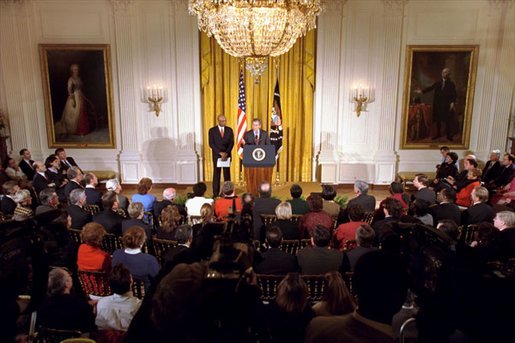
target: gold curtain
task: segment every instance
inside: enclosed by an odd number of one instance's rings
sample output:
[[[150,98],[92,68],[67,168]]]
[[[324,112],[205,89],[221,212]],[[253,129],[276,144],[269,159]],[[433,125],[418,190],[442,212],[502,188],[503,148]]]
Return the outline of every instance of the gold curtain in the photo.
[[[289,181],[298,182],[311,180],[312,165],[313,101],[315,82],[315,30],[311,30],[306,36],[298,40],[289,52],[277,58],[270,58],[268,67],[261,77],[260,83],[256,85],[249,72],[245,71],[247,130],[251,127],[252,118],[261,118],[263,129],[269,131],[271,123],[271,113],[274,89],[277,77],[279,78],[283,129],[283,149],[279,156],[279,175],[282,182]],[[221,49],[214,38],[210,38],[204,33],[200,33],[201,77],[203,116],[203,133],[204,177],[207,181],[212,180],[213,166],[208,140],[208,130],[217,124],[217,115],[224,114],[227,119],[227,126],[233,128],[236,139],[237,131],[237,114],[240,65],[238,59],[230,56]],[[238,181],[241,160],[237,157],[236,142],[232,153],[231,180]]]

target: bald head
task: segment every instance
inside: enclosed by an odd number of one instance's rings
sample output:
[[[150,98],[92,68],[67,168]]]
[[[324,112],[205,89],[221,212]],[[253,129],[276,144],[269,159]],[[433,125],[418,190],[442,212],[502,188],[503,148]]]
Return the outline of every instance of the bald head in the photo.
[[[218,124],[220,127],[224,127],[226,124],[226,117],[223,115],[218,115],[217,120],[218,118]]]
[[[448,68],[444,68],[442,71],[441,75],[443,79],[448,79],[450,76],[450,69]]]
[[[173,188],[166,188],[163,192],[163,198],[166,200],[173,201],[176,197],[176,190]]]

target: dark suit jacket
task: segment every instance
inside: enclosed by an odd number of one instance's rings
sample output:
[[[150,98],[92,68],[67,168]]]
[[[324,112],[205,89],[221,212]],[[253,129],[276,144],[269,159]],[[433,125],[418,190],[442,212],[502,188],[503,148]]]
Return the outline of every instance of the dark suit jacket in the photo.
[[[66,185],[64,189],[64,192],[66,199],[69,199],[70,192],[74,190],[74,189],[83,188],[83,187],[74,181],[70,180]]]
[[[455,83],[450,79],[446,79],[443,89],[442,88],[442,80],[439,80],[429,87],[423,90],[423,94],[424,93],[434,90],[433,109],[433,120],[438,121],[446,120],[447,117],[451,114],[450,109],[450,104],[456,101],[456,90]]]
[[[431,208],[431,212],[433,217],[434,226],[436,227],[439,221],[445,219],[450,219],[454,221],[458,226],[461,225],[461,212],[459,208],[456,204],[452,203],[443,203],[438,205]]]
[[[62,183],[66,180],[67,180],[65,175],[61,173],[56,173],[50,170],[47,170],[45,174],[50,181],[55,184],[55,188],[56,192],[59,197],[60,202],[65,203],[67,200],[65,193],[65,184]]]
[[[483,203],[479,203],[475,205],[473,205],[462,213],[462,224],[465,225],[474,224],[478,224],[482,222],[492,222],[495,216],[495,214],[491,206],[487,204]]]
[[[370,212],[375,210],[376,202],[376,201],[375,197],[367,194],[360,194],[360,195],[352,199],[348,202],[347,207],[351,205],[360,205],[366,210],[364,211]]]
[[[232,128],[228,127],[224,127],[224,137],[222,138],[218,125],[209,130],[209,145],[212,150],[212,157],[214,161],[221,157],[219,154],[220,152],[224,152],[228,154],[228,157],[231,157],[231,152],[233,148],[234,144],[234,134]]]
[[[105,209],[98,213],[93,216],[93,221],[104,226],[105,230],[109,233],[117,235],[121,235],[121,230],[122,222],[124,218],[112,210],[110,209]]]
[[[296,257],[291,254],[282,251],[278,248],[270,248],[269,250],[261,254],[262,260],[255,265],[255,269],[256,273],[261,274],[281,275],[285,275],[290,272],[294,272],[298,270]]]
[[[261,130],[260,128],[259,141],[257,145],[270,145],[271,143],[270,139],[268,135],[267,131]],[[255,139],[253,130],[248,130],[244,135],[244,140],[246,144],[252,145],[256,145],[255,143]]]
[[[435,192],[431,189],[427,188],[422,188],[414,193],[413,196],[413,200],[418,199],[426,201],[431,205],[435,203],[436,201],[436,196]]]
[[[486,164],[483,170],[482,176],[481,178],[483,182],[487,183],[491,181],[496,179],[501,173],[502,171],[502,167],[500,161],[496,161],[492,163],[491,159]]]
[[[76,229],[82,229],[84,225],[92,221],[92,219],[91,214],[90,214],[83,209],[76,205],[70,205],[67,209],[68,214],[71,216],[72,223],[71,224],[71,228]]]
[[[295,223],[289,220],[276,220],[272,225],[272,226],[276,226],[280,228],[281,230],[283,239],[290,240],[300,239],[300,229],[298,223]]]
[[[515,228],[509,228],[502,230],[499,234],[499,245],[500,253],[502,258],[514,258],[515,256]]]
[[[156,201],[153,203],[154,225],[159,228],[159,219],[158,221],[159,216],[164,208],[165,208],[169,205],[175,206],[178,208],[180,216],[186,217],[187,213],[186,209],[184,205],[177,205],[168,200],[164,200],[160,201]]]
[[[24,173],[27,176],[28,180],[32,180],[35,174],[35,172],[32,166],[34,162],[33,160],[30,160],[30,165],[23,160],[23,159],[19,162],[19,166],[20,168]]]
[[[294,198],[287,201],[291,204],[292,210],[292,214],[301,215],[305,214],[305,213],[309,212],[309,207],[306,201],[300,198]]]
[[[190,264],[195,262],[198,260],[195,256],[193,249],[185,247],[187,246],[177,245],[179,246],[174,247],[170,249],[164,254],[163,259],[163,265],[170,270],[178,264],[183,263]]]
[[[85,193],[87,197],[86,201],[88,205],[98,205],[102,210],[102,198],[101,200],[102,194],[94,188],[90,188],[86,187],[85,189]]]
[[[325,274],[326,272],[335,271],[340,271],[343,263],[343,255],[339,250],[329,249],[326,247],[308,247],[300,250],[297,255],[297,260],[302,274],[311,275]]]
[[[15,201],[5,195],[4,195],[2,199],[0,204],[1,212],[4,214],[8,215],[12,215],[17,206]]]
[[[254,239],[262,239],[261,230],[263,223],[260,216],[262,214],[275,214],[275,209],[281,201],[277,199],[271,198],[256,198],[253,210],[253,219],[254,235]]]
[[[67,171],[69,169],[68,165],[66,165],[61,159],[60,164],[60,171]],[[66,160],[70,163],[72,167],[75,166],[79,167],[78,166],[78,165],[72,157],[67,157]]]
[[[51,180],[48,179],[37,173],[34,176],[33,181],[33,185],[37,194],[39,195],[40,192],[44,189],[49,188],[49,184],[51,183]]]
[[[121,231],[122,235],[124,234],[126,230],[133,226],[138,226],[144,229],[147,239],[151,239],[152,235],[152,230],[151,226],[145,223],[140,219],[124,219],[122,222]]]
[[[344,267],[345,271],[354,271],[354,270],[356,263],[361,256],[371,251],[377,250],[377,248],[373,247],[368,248],[360,246],[357,246],[357,247],[345,253],[344,254]]]
[[[500,174],[499,175],[494,181],[495,185],[498,187],[502,187],[509,183],[512,179],[514,175],[514,169],[512,164],[511,166],[507,167],[503,167]]]

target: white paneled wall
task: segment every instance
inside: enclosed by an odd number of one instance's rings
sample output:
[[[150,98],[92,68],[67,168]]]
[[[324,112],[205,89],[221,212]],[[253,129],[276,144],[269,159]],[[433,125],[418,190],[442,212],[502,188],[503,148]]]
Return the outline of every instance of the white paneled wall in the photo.
[[[53,151],[48,149],[38,43],[87,43],[110,44],[111,48],[116,145],[116,149],[66,149],[87,169],[110,169],[118,172],[123,182],[134,183],[144,176],[152,177],[158,183],[193,183],[202,179],[202,128],[198,30],[195,17],[188,15],[187,0],[0,0],[0,108],[9,115],[12,154],[27,146],[39,160]],[[510,113],[514,114],[515,54],[515,21],[513,1],[463,0],[328,0],[318,23],[314,131],[313,179],[325,182],[348,183],[358,178],[377,184],[387,184],[393,180],[397,171],[432,170],[440,158],[436,150],[399,150],[406,44],[476,44],[480,46],[472,120],[470,149],[483,160],[492,148],[505,148]],[[358,119],[348,98],[351,87],[361,83],[375,88],[375,100]],[[163,85],[167,91],[167,100],[162,107],[162,112],[158,118],[142,100],[142,88],[155,83]]]

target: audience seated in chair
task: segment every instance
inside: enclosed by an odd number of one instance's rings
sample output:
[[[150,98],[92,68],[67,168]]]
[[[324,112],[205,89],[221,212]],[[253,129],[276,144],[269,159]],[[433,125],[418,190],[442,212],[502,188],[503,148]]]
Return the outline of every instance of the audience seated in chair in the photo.
[[[337,246],[340,250],[344,250],[346,242],[350,240],[354,240],[357,228],[364,224],[368,224],[363,221],[364,213],[364,209],[361,205],[357,204],[352,204],[346,207],[347,213],[350,221],[339,225],[335,232],[335,241]]]
[[[116,193],[118,198],[119,205],[119,209],[123,209],[126,212],[128,208],[129,204],[129,200],[128,199],[125,195],[121,194],[122,188],[118,180],[116,179],[111,179],[106,182],[106,189],[108,192],[111,191]]]
[[[388,223],[393,222],[398,222],[402,214],[402,207],[401,202],[397,200],[392,198],[385,199],[383,211],[385,216],[385,219],[373,222],[372,226],[377,235],[381,231],[383,226]]]
[[[369,185],[365,182],[361,180],[357,180],[354,184],[354,192],[356,196],[348,202],[347,206],[355,204],[360,204],[364,208],[366,212],[370,212],[375,210],[376,204],[376,200],[374,196],[368,195]]]
[[[437,197],[438,205],[431,207],[430,210],[433,217],[433,221],[435,225],[441,220],[448,219],[453,220],[457,225],[461,225],[461,212],[458,206],[454,203],[456,198],[456,192],[451,188],[443,188],[438,192]]]
[[[166,266],[167,270],[171,270],[177,265],[181,263],[192,263],[198,260],[191,246],[193,238],[193,230],[191,226],[184,224],[186,225],[181,225],[175,229],[175,239],[178,244],[167,251],[163,256],[163,266]]]
[[[132,279],[130,271],[122,264],[117,264],[112,269],[109,275],[109,285],[114,294],[109,296],[100,298],[96,306],[97,312],[95,322],[99,330],[108,330],[127,331],[134,315],[138,310],[141,304],[141,300],[133,296],[131,288]]]
[[[356,263],[361,256],[371,251],[378,250],[374,245],[375,241],[375,232],[370,225],[364,224],[357,228],[355,235],[356,245],[357,245],[354,249],[344,252],[343,270],[347,272],[353,272],[355,268]]]
[[[496,228],[500,230],[498,237],[499,246],[500,252],[500,256],[505,259],[511,258],[515,258],[515,213],[511,211],[502,211],[497,213],[493,221]]]
[[[235,193],[234,184],[230,181],[224,181],[221,192],[222,192],[223,197],[215,199],[214,206],[215,214],[218,220],[225,220],[229,216],[236,216],[236,214],[240,213],[242,209],[242,202],[241,198],[236,196]]]
[[[75,166],[68,169],[67,170],[66,174],[69,181],[65,186],[64,191],[65,197],[69,198],[70,193],[75,189],[82,189],[84,188],[81,183],[84,177],[81,170],[77,167]]]
[[[206,198],[205,195],[207,188],[206,184],[203,182],[199,182],[193,186],[193,197],[187,200],[185,205],[189,216],[200,216],[200,210],[203,204],[208,204],[213,205],[214,199]]]
[[[41,204],[36,208],[35,213],[36,216],[40,215],[46,212],[53,211],[57,210],[59,205],[59,198],[57,194],[53,188],[46,188],[39,193],[39,197]]]
[[[401,182],[397,182],[395,181],[391,183],[389,187],[389,191],[391,195],[389,198],[393,198],[397,200],[401,203],[403,209],[406,210],[408,209],[411,203],[411,201],[410,197],[406,192],[405,194],[404,188]],[[381,209],[384,207],[384,203],[387,198],[380,202],[379,209]]]
[[[297,255],[297,260],[302,274],[311,275],[317,275],[332,271],[340,271],[342,266],[343,256],[340,251],[330,248],[331,236],[330,230],[321,225],[316,225],[312,231],[312,236],[311,238],[312,246],[301,249]]]
[[[457,192],[456,197],[456,204],[463,207],[469,207],[471,204],[471,194],[473,189],[481,185],[480,179],[481,175],[481,170],[477,168],[469,169],[467,176],[467,181],[463,183],[463,186],[460,191]]]
[[[485,165],[482,171],[482,181],[487,185],[493,180],[497,179],[501,173],[503,167],[500,160],[500,150],[492,150],[491,155],[490,153],[490,158]]]
[[[297,184],[293,184],[290,188],[290,194],[292,198],[292,199],[288,200],[292,207],[292,214],[295,215],[302,215],[308,212],[309,211],[309,207],[306,201],[301,198],[303,190],[302,190],[301,186]]]
[[[435,204],[436,200],[436,196],[434,190],[428,188],[429,184],[429,178],[424,174],[417,174],[412,182],[414,186],[417,190],[412,196],[412,200],[419,199],[423,200],[427,202],[431,205]]]
[[[14,199],[17,205],[14,211],[13,215],[13,219],[19,221],[23,221],[34,217],[33,211],[31,207],[32,203],[32,199],[31,195],[29,191],[25,189],[20,189],[22,190],[17,191],[15,195],[14,194]]]
[[[39,307],[37,315],[37,321],[38,325],[48,328],[66,330],[77,330],[83,333],[91,332],[96,330],[95,321],[95,316],[93,312],[93,307],[88,303],[86,298],[80,298],[74,294],[72,294],[73,280],[69,271],[63,268],[53,268],[48,275],[47,297]]]
[[[143,228],[148,241],[152,236],[152,227],[144,222],[143,219],[144,215],[144,211],[143,204],[139,202],[132,202],[128,208],[128,212],[130,219],[123,219],[122,224],[121,231],[122,229],[122,236],[130,227],[137,226]]]
[[[160,267],[157,260],[154,256],[142,252],[142,248],[147,238],[144,229],[138,226],[134,226],[127,229],[123,236],[122,240],[124,248],[114,251],[112,261],[112,266],[121,263],[127,268],[128,268],[133,278],[143,281],[145,285],[145,289],[149,288],[151,283],[154,279],[159,271]]]
[[[33,168],[34,161],[31,158],[31,152],[27,149],[23,148],[25,149],[21,149],[19,153],[21,158],[19,164],[20,168],[27,177],[28,180],[32,180],[34,176],[35,172]]]
[[[261,215],[268,214],[274,214],[277,206],[281,201],[279,199],[275,199],[271,197],[272,193],[272,187],[269,182],[264,182],[260,183],[259,190],[259,197],[255,199],[253,210],[253,226],[254,230],[253,234],[253,238],[257,240],[263,241],[264,237],[264,232],[262,218],[261,220]]]
[[[104,227],[107,232],[116,235],[121,235],[121,231],[122,223],[124,219],[121,215],[117,213],[118,208],[118,200],[117,195],[114,191],[110,191],[102,196],[103,211],[98,213],[93,216],[93,221],[100,224]]]
[[[85,190],[87,197],[87,204],[90,205],[95,205],[99,206],[100,209],[102,209],[102,195],[98,190],[97,192],[96,187],[98,184],[98,179],[94,173],[90,172],[89,172],[84,175],[85,184]]]
[[[393,315],[399,311],[406,298],[408,282],[408,275],[401,257],[378,250],[363,255],[357,263],[353,278],[353,284],[358,300],[358,309],[353,313],[342,316],[326,317],[317,317],[309,325],[306,331],[305,342],[389,342],[394,343],[391,326]]]
[[[332,185],[322,185],[322,193],[321,195],[323,199],[323,211],[327,213],[332,217],[336,217],[339,215],[341,208],[334,200],[337,194],[336,191]],[[374,205],[375,207],[375,202]]]
[[[272,225],[277,227],[281,229],[282,237],[283,239],[290,240],[301,239],[300,234],[299,223],[291,221],[292,216],[292,212],[291,203],[282,201],[275,209],[275,214],[277,219]]]
[[[68,200],[65,193],[65,188],[69,181],[65,173],[64,175],[60,170],[60,161],[56,155],[50,155],[45,159],[46,172],[45,174],[49,181],[55,185],[55,190],[59,197],[60,202],[64,203]]]
[[[323,211],[323,201],[320,195],[316,194],[312,194],[307,198],[307,202],[310,209],[310,211],[303,215],[300,220],[299,225],[300,232],[301,234],[301,238],[310,237],[313,229],[316,225],[320,225],[324,227],[329,231],[333,226],[333,219],[330,215]]]
[[[210,257],[213,249],[214,237],[221,234],[224,228],[223,223],[217,222],[215,220],[213,207],[210,204],[206,203],[202,205],[200,212],[201,222],[193,225],[193,237],[192,248],[199,259],[206,259]]]
[[[139,182],[137,186],[137,194],[132,195],[132,202],[139,202],[143,203],[145,212],[151,212],[153,209],[154,202],[157,200],[155,196],[149,193],[152,189],[153,182],[150,178],[144,177]]]
[[[5,215],[12,215],[15,210],[17,205],[14,200],[14,196],[20,189],[17,181],[8,181],[3,184],[2,188],[4,195],[1,200],[0,206],[1,212]]]
[[[420,199],[415,199],[412,204],[411,206],[413,210],[413,216],[419,220],[424,224],[426,225],[433,226],[434,224],[433,218],[431,214],[430,213],[430,209],[429,204],[427,201]]]
[[[70,194],[69,199],[71,205],[67,209],[68,214],[71,218],[71,229],[82,229],[83,226],[92,221],[92,217],[91,214],[84,210],[84,206],[87,200],[86,195],[84,189],[74,189]]]
[[[446,156],[444,161],[439,165],[437,166],[437,170],[435,179],[433,182],[433,187],[436,193],[443,188],[447,188],[452,187],[448,180],[449,176],[450,178],[455,179],[458,173],[457,162],[459,158],[455,152],[449,152]]]
[[[49,187],[55,188],[55,184],[48,178],[46,174],[47,171],[46,167],[44,163],[40,161],[35,161],[34,164],[35,173],[32,182],[34,188],[36,193],[38,193],[42,190]]]
[[[157,235],[156,237],[160,239],[175,240],[175,230],[179,225],[182,219],[183,219],[179,212],[178,208],[173,205],[169,205],[164,209],[163,209],[160,215],[159,220],[160,225],[157,231]]]
[[[104,236],[106,232],[102,225],[93,222],[85,225],[82,231],[81,236],[83,244],[79,246],[77,258],[77,265],[79,270],[92,271],[108,271],[111,266],[111,256],[100,248]]]
[[[494,212],[491,206],[486,203],[489,197],[489,191],[484,187],[475,187],[472,191],[471,195],[472,205],[466,210],[462,214],[462,224],[464,225],[477,224],[485,221],[490,222],[494,219]]]
[[[72,157],[68,157],[66,152],[64,148],[58,148],[54,151],[54,155],[55,155],[59,158],[60,164],[60,171],[66,173],[70,168],[77,167],[82,173],[82,171],[76,162]]]
[[[317,302],[313,307],[316,316],[337,316],[351,313],[355,310],[356,306],[354,298],[350,293],[340,273],[335,271],[324,274],[325,282],[325,290],[322,301]]]
[[[276,297],[270,304],[267,313],[268,320],[273,342],[302,342],[304,338],[304,333],[305,329],[315,314],[308,301],[308,288],[301,276],[297,273],[288,273],[277,287],[277,293]]]
[[[274,225],[267,229],[265,243],[270,248],[261,254],[261,259],[255,259],[255,271],[259,274],[280,275],[284,275],[288,273],[297,271],[297,260],[294,255],[281,251],[280,248],[283,238],[281,229]]]
[[[4,165],[5,171],[5,172],[10,179],[14,181],[20,182],[25,181],[25,182],[28,180],[27,177],[20,167],[14,159],[9,157],[7,160],[5,167]]]
[[[503,157],[502,166],[500,174],[494,179],[489,182],[487,186],[491,190],[499,189],[505,186],[510,183],[514,176],[515,166],[515,157],[507,152]]]
[[[448,177],[448,181],[457,192],[461,190],[465,186],[467,185],[468,181],[467,176],[469,171],[475,168],[478,168],[478,163],[474,155],[466,155],[463,161],[463,170],[453,179],[452,177]]]

